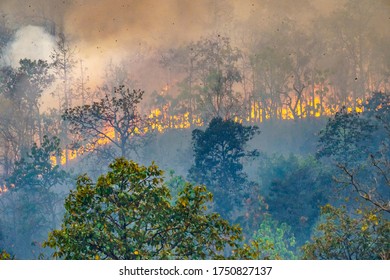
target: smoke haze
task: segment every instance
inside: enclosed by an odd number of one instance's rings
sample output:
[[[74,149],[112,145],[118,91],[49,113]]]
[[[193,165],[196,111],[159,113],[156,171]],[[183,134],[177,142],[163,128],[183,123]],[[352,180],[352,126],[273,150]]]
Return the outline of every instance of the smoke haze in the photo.
[[[143,0],[114,0],[110,1],[100,0],[85,0],[51,1],[37,0],[31,1],[8,0],[0,2],[0,9],[11,24],[17,27],[32,24],[40,19],[45,18],[55,23],[57,31],[63,31],[75,41],[80,48],[85,49],[89,52],[104,53],[115,52],[112,50],[130,50],[141,45],[146,45],[154,47],[174,47],[184,42],[190,41],[213,32],[229,33],[233,35],[249,18],[254,17],[262,23],[271,21],[276,14],[281,18],[288,13],[300,21],[310,19],[313,15],[313,11],[328,11],[333,7],[330,3],[336,1],[318,1],[315,8],[308,0],[299,1],[300,5],[295,1],[253,1],[249,0],[239,1],[223,1],[202,0],[198,1],[184,0],[167,0],[163,1]]]
[[[90,74],[93,81],[103,77],[105,65],[110,62],[117,64],[124,60],[134,61],[141,57],[150,57],[158,49],[175,48],[187,43],[212,34],[219,34],[230,37],[233,45],[243,48],[257,47],[248,43],[251,40],[264,39],[264,31],[273,31],[276,35],[286,18],[291,18],[299,28],[313,29],[312,21],[331,14],[344,5],[347,1],[329,0],[319,0],[315,1],[303,0],[298,1],[268,0],[219,0],[166,0],[162,1],[148,0],[55,0],[51,1],[39,0],[3,0],[0,4],[0,10],[4,19],[14,30],[18,30],[14,36],[14,41],[7,47],[8,62],[14,66],[21,57],[28,57],[33,59],[47,57],[47,53],[53,43],[52,35],[63,32],[71,44],[77,48],[78,54],[83,60],[86,67],[94,70]],[[389,22],[390,0],[379,0],[368,2],[376,11],[372,30],[383,32],[385,36],[389,35]],[[316,28],[326,30],[330,27],[326,25],[317,25]],[[44,23],[45,29],[33,26]],[[136,63],[132,63],[133,71],[137,69]],[[142,68],[148,68],[144,59]]]

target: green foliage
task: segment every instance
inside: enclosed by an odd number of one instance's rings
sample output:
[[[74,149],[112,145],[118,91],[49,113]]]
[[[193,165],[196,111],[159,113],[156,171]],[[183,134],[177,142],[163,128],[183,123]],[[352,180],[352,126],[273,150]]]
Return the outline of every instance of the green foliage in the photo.
[[[57,165],[53,165],[52,158],[60,155],[61,151],[59,147],[61,141],[56,137],[50,138],[45,135],[42,142],[39,147],[35,142],[30,152],[18,162],[16,162],[13,174],[8,178],[7,182],[15,186],[15,191],[47,192],[51,188],[65,179],[66,173]]]
[[[174,201],[179,197],[179,193],[181,193],[184,189],[186,185],[187,182],[186,181],[182,176],[176,176],[174,171],[172,169],[169,173],[169,176],[167,182],[166,180],[166,185],[168,188],[172,197],[172,201]]]
[[[390,170],[389,159],[389,131],[388,126],[390,102],[388,94],[374,93],[365,105],[363,113],[350,113],[344,108],[328,121],[326,128],[321,133],[318,156],[323,157],[328,157],[335,161],[337,166],[341,172],[335,178],[341,187],[350,186],[354,192],[373,207],[372,209],[364,208],[359,208],[352,214],[345,206],[338,208],[328,205],[322,207],[321,214],[322,220],[317,227],[311,242],[306,244],[302,247],[305,259],[389,259],[390,246],[388,242],[390,235],[390,224],[386,216],[382,215],[382,211],[389,212],[389,191],[390,184],[388,176]]]
[[[120,158],[110,164],[110,171],[105,175],[100,176],[95,184],[87,175],[79,177],[76,190],[72,191],[66,200],[65,207],[66,211],[61,229],[52,231],[45,245],[55,249],[54,257],[69,259],[214,259],[223,258],[225,250],[237,247],[240,240],[241,229],[237,226],[232,226],[227,222],[214,213],[207,214],[206,203],[211,201],[212,196],[204,186],[196,186],[186,183],[176,200],[172,202],[169,190],[163,183],[163,172],[154,164],[147,167],[138,165],[137,163]]]
[[[389,124],[390,118],[390,95],[386,93],[374,92],[372,96],[368,100],[362,107],[363,113],[349,112],[344,106],[337,112],[334,117],[330,118],[325,128],[320,132],[318,157],[328,157],[340,164],[347,165],[353,165],[362,161],[366,160],[368,154],[376,155],[383,145],[389,145],[388,137],[390,134]]]
[[[291,231],[291,227],[284,223],[280,223],[270,217],[266,217],[261,223],[257,232],[253,235],[250,246],[245,247],[248,249],[250,258],[255,259],[267,259],[271,260],[280,259],[285,259],[289,260],[293,259],[297,259],[295,252],[296,248],[295,247],[296,244],[294,235]]]
[[[189,172],[189,179],[198,183],[207,185],[214,195],[217,211],[225,215],[232,211],[235,207],[239,208],[243,205],[244,199],[248,198],[254,186],[250,185],[243,170],[242,160],[256,157],[258,154],[257,150],[246,151],[245,147],[248,141],[252,139],[259,129],[255,126],[245,126],[232,120],[224,120],[220,118],[213,118],[205,131],[196,129],[192,132],[192,136],[194,155],[194,163]]]
[[[330,171],[312,157],[302,157],[292,154],[287,157],[281,155],[265,158],[261,161],[260,176],[260,183],[262,187],[262,194],[268,207],[268,212],[278,221],[292,226],[292,231],[296,238],[298,244],[302,244],[309,239],[311,229],[320,214],[320,207],[326,203],[329,196],[328,192],[332,182]]]
[[[0,260],[9,260],[13,259],[9,253],[4,250],[1,250],[0,253]]]
[[[328,204],[321,209],[323,221],[317,226],[315,234],[310,242],[306,244],[302,247],[305,259],[367,259],[390,259],[390,247],[389,243],[390,235],[390,221],[374,210],[364,209],[357,209],[355,214],[348,213],[345,207],[336,208]]]

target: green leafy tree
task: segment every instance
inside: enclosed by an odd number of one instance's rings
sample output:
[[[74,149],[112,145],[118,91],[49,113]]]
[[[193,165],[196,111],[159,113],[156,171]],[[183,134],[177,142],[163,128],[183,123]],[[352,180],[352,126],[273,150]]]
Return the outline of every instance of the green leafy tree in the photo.
[[[261,223],[258,229],[252,237],[250,248],[251,255],[256,259],[268,259],[272,260],[279,259],[297,259],[296,251],[295,247],[296,243],[294,235],[291,231],[291,227],[285,223],[280,223],[268,216]]]
[[[7,182],[14,185],[16,191],[30,189],[34,191],[37,190],[49,191],[54,186],[62,182],[66,175],[59,165],[53,165],[52,159],[59,155],[61,151],[59,147],[61,141],[56,137],[50,138],[45,135],[42,143],[38,146],[35,142],[29,154],[17,162],[13,174],[8,178]]]
[[[4,238],[8,248],[12,247],[12,252],[19,258],[33,258],[40,249],[37,245],[44,240],[48,230],[57,226],[58,222],[58,216],[61,209],[58,204],[60,198],[59,193],[55,188],[59,186],[65,181],[68,174],[57,165],[52,164],[52,159],[60,153],[58,138],[51,138],[44,136],[43,141],[40,145],[34,144],[30,152],[24,157],[20,161],[16,162],[14,170],[12,174],[7,180],[9,191],[2,194],[0,204],[5,226]]]
[[[302,247],[305,259],[340,259],[344,260],[361,259],[390,259],[390,246],[389,242],[390,234],[390,222],[376,210],[364,209],[357,209],[355,214],[348,213],[346,207],[336,208],[328,204],[322,208],[321,212],[323,220],[316,228],[315,234],[311,241]]]
[[[66,199],[65,206],[66,211],[61,228],[50,233],[46,245],[55,249],[54,257],[69,259],[214,259],[223,258],[225,251],[229,248],[233,250],[238,247],[241,231],[238,226],[232,226],[215,213],[207,213],[206,203],[212,200],[212,196],[204,186],[194,186],[187,183],[175,201],[171,202],[170,192],[163,182],[163,173],[156,165],[140,166],[134,162],[119,158],[110,164],[110,171],[106,174],[99,177],[95,184],[87,175],[79,177],[76,190],[72,191]]]
[[[194,163],[189,172],[189,179],[198,183],[207,185],[215,198],[216,210],[220,213],[226,216],[235,208],[240,208],[244,204],[244,200],[250,198],[251,192],[256,186],[247,181],[247,176],[243,170],[243,160],[248,159],[252,159],[258,155],[257,150],[245,151],[246,143],[259,133],[257,126],[245,126],[230,119],[224,120],[218,117],[211,120],[210,124],[205,131],[196,128],[192,133],[192,137],[194,154]]]
[[[166,181],[166,185],[168,188],[171,194],[173,200],[176,200],[181,192],[183,191],[187,183],[184,177],[179,175],[175,175],[175,172],[172,170],[170,170],[168,180]]]
[[[325,155],[333,160],[341,172],[334,178],[343,187],[350,187],[357,196],[356,200],[363,198],[360,204],[354,203],[347,206],[359,207],[355,210],[350,210],[345,206],[338,208],[328,205],[322,208],[322,220],[316,229],[311,242],[303,246],[304,256],[308,259],[389,259],[390,246],[389,248],[390,224],[387,216],[390,211],[389,192],[390,182],[388,176],[390,171],[389,156],[389,131],[388,127],[390,98],[388,94],[374,93],[365,105],[363,113],[359,114],[344,112],[342,118],[337,115],[328,122],[327,128],[332,128],[323,134],[320,145],[327,148]],[[346,141],[341,138],[330,138],[332,133],[336,134],[345,126],[349,127],[346,134]],[[326,134],[330,136],[324,138]]]

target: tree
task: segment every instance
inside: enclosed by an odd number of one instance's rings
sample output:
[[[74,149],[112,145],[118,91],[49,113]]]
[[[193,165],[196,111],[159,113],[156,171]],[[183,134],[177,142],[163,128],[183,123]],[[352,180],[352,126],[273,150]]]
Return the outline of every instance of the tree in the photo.
[[[179,84],[180,92],[172,105],[177,106],[176,110],[190,113],[189,120],[190,124],[193,124],[194,118],[201,116],[206,123],[214,117],[229,118],[239,115],[241,108],[241,97],[239,93],[235,91],[235,86],[241,82],[242,75],[238,65],[242,55],[239,49],[232,46],[229,38],[218,35],[212,37],[204,38],[196,42],[192,42],[185,47],[167,51],[160,62],[162,66],[170,71],[175,69],[179,75],[186,74]]]
[[[28,258],[35,257],[33,252],[40,249],[34,245],[43,241],[48,230],[57,226],[60,209],[58,205],[59,196],[58,191],[54,189],[63,183],[68,175],[65,171],[61,170],[59,166],[52,163],[52,158],[56,156],[60,153],[59,147],[60,143],[58,138],[51,138],[44,136],[43,141],[40,145],[34,144],[29,153],[19,161],[15,162],[15,167],[12,174],[6,181],[9,191],[2,194],[0,202],[2,215],[5,221],[6,239],[7,247],[11,248],[17,257],[22,258]]]
[[[213,213],[207,213],[206,203],[211,202],[212,196],[204,186],[194,186],[188,183],[175,201],[170,202],[170,193],[168,189],[163,183],[163,172],[155,165],[141,166],[134,162],[119,158],[110,164],[110,170],[107,174],[100,176],[95,183],[86,175],[79,177],[76,190],[72,191],[66,199],[65,204],[66,211],[61,229],[52,231],[45,245],[55,249],[54,257],[69,259],[203,259],[215,259],[224,257],[224,250],[228,247],[237,249],[241,231],[239,227],[230,225],[217,214]]]
[[[312,227],[317,220],[320,214],[320,206],[324,205],[328,200],[330,196],[328,192],[332,185],[332,181],[331,172],[312,157],[302,157],[292,154],[287,157],[281,155],[263,159],[259,176],[260,177],[261,193],[264,197],[268,212],[273,218],[281,223],[285,223],[292,227],[291,230],[295,237],[298,245],[302,245],[305,241],[309,239]]]
[[[318,158],[325,157],[329,157],[335,161],[344,164],[352,165],[364,158],[367,152],[367,144],[371,137],[372,131],[374,128],[372,124],[367,119],[363,118],[360,113],[352,112],[348,112],[347,107],[342,107],[334,116],[329,119],[324,129],[320,131],[319,137],[320,135],[317,156]]]
[[[327,43],[329,50],[331,49],[336,59],[334,61],[330,61],[333,75],[330,82],[334,85],[340,96],[343,105],[350,106],[356,108],[359,100],[365,101],[366,97],[370,94],[369,90],[379,90],[383,85],[379,81],[386,78],[386,72],[382,70],[385,62],[380,60],[383,54],[384,50],[377,54],[378,46],[385,43],[380,37],[388,37],[388,31],[381,31],[381,22],[376,20],[384,13],[382,4],[365,1],[348,0],[338,9],[331,14],[325,20],[321,19],[323,26],[327,26],[326,31],[329,34],[323,34],[323,37],[330,38]]]
[[[173,111],[175,115],[188,113],[188,121],[190,126],[194,125],[194,120],[196,119],[195,115],[199,113],[197,103],[198,98],[195,93],[194,86],[196,78],[195,75],[195,67],[194,63],[197,57],[197,50],[188,46],[186,46],[174,49],[170,49],[164,52],[160,61],[161,66],[169,71],[169,77],[172,77],[172,71],[177,78],[184,74],[184,76],[181,81],[177,84],[179,91],[178,95],[173,99],[168,93],[166,97],[162,94],[157,94],[154,104],[162,108],[163,109],[167,107]]]
[[[369,202],[375,207],[390,213],[390,201],[388,196],[390,185],[389,175],[390,169],[390,155],[389,151],[390,143],[390,130],[388,125],[390,118],[390,99],[389,94],[383,93],[374,93],[365,105],[362,113],[349,112],[344,108],[339,111],[334,117],[329,119],[325,129],[321,131],[320,135],[318,156],[331,158],[340,171],[335,180],[343,187],[347,186],[351,187],[360,198]]]
[[[32,190],[43,188],[46,193],[49,189],[58,184],[65,178],[65,172],[57,165],[53,165],[52,161],[53,157],[59,155],[61,151],[59,147],[61,141],[56,137],[50,138],[45,135],[42,142],[39,147],[35,142],[30,152],[18,162],[16,162],[15,168],[13,174],[7,179],[7,183],[15,185],[17,191],[19,188],[29,188]]]
[[[40,103],[42,95],[45,90],[50,87],[54,80],[54,76],[50,73],[49,69],[49,65],[46,61],[40,60],[36,61],[32,61],[28,59],[21,59],[20,62],[20,66],[18,70],[18,84],[20,92],[23,92],[23,96],[26,104],[24,109],[26,109],[29,118],[31,118],[30,122],[34,122],[30,125],[32,126],[32,130],[30,138],[32,142],[36,133],[34,130],[38,130],[38,136],[39,141],[43,141],[42,126],[40,108]]]
[[[244,200],[249,198],[255,186],[250,184],[243,169],[243,165],[242,161],[246,159],[252,159],[258,155],[257,150],[246,151],[245,147],[248,141],[252,139],[259,132],[257,126],[245,126],[232,120],[226,120],[219,117],[212,119],[206,130],[195,129],[192,133],[192,137],[194,154],[194,163],[189,172],[189,179],[198,183],[207,185],[214,194],[217,211],[225,215],[231,212],[235,207],[240,208],[243,204]]]
[[[169,171],[169,176],[166,181],[166,185],[168,188],[171,194],[173,200],[175,200],[179,197],[179,193],[180,193],[184,190],[187,183],[187,182],[184,177],[179,175],[175,175],[174,169]]]
[[[291,227],[285,223],[280,223],[273,219],[269,216],[266,216],[259,226],[258,230],[253,234],[251,242],[250,251],[255,258],[256,259],[268,259],[272,260],[279,259],[285,259],[289,260],[294,259],[298,259],[295,252],[296,248],[295,247],[296,243],[294,235],[291,231]]]
[[[51,54],[52,68],[56,76],[61,83],[58,84],[58,90],[57,94],[59,103],[58,111],[62,114],[69,108],[71,107],[74,100],[75,94],[74,90],[72,86],[72,73],[75,67],[77,62],[75,58],[75,49],[70,46],[65,34],[60,33],[57,40],[56,45]],[[59,117],[58,122],[61,128],[60,133],[60,137],[64,145],[65,163],[67,164],[69,159],[68,146],[70,141],[68,133],[69,133],[66,121],[62,123]]]
[[[19,69],[14,69],[10,67],[2,67],[0,73],[0,135],[3,155],[2,163],[5,175],[9,175],[15,162],[26,155],[36,140],[43,141],[43,132],[40,109],[40,105],[42,93],[50,86],[53,81],[53,76],[49,71],[49,67],[47,62],[42,60],[34,61],[27,59],[21,59]]]
[[[54,48],[51,55],[52,63],[52,67],[55,73],[58,77],[61,82],[61,94],[59,100],[60,104],[59,109],[62,112],[71,106],[72,102],[71,78],[72,72],[76,64],[75,55],[75,49],[72,49],[64,34],[60,32],[55,50]]]
[[[305,259],[339,259],[343,260],[362,259],[377,259],[390,260],[390,247],[389,243],[390,233],[390,222],[376,210],[363,209],[357,209],[355,214],[348,214],[346,207],[336,208],[328,204],[321,209],[322,222],[316,227],[316,231],[312,241],[306,244],[302,247]]]
[[[222,37],[218,35],[216,38],[210,38],[201,40],[190,46],[191,52],[195,57],[191,58],[195,72],[196,81],[195,88],[199,95],[198,99],[199,107],[202,111],[203,119],[207,121],[215,117],[228,118],[232,118],[239,113],[240,107],[241,97],[238,93],[234,91],[234,85],[241,82],[242,77],[237,64],[242,55],[239,49],[232,47],[230,43],[230,39],[226,37]]]
[[[9,25],[6,14],[2,12],[1,14],[0,25],[0,59],[4,61],[4,57],[5,49],[7,45],[11,41],[12,37],[14,31],[9,27]]]
[[[340,138],[322,138],[321,144],[328,147],[326,155],[334,160],[341,173],[335,179],[343,187],[350,186],[358,198],[362,198],[361,204],[354,203],[352,207],[358,205],[357,209],[353,211],[344,206],[336,208],[328,204],[322,208],[322,221],[317,227],[311,242],[303,246],[305,258],[314,259],[389,259],[390,248],[388,242],[390,235],[390,223],[387,216],[390,211],[389,192],[390,185],[388,175],[390,171],[389,156],[389,131],[388,126],[390,98],[388,94],[375,93],[365,106],[365,110],[360,114],[344,113],[345,117],[338,120],[342,123],[346,118],[353,125],[346,135],[351,135],[347,149],[341,149]],[[328,122],[336,125],[330,126],[334,129],[339,127],[335,117]],[[357,135],[361,131],[366,137]]]
[[[144,135],[150,127],[148,120],[139,113],[137,106],[141,102],[144,92],[140,90],[131,90],[122,85],[114,89],[114,93],[111,97],[107,93],[100,101],[94,102],[90,105],[78,106],[66,109],[62,117],[65,121],[69,123],[70,132],[76,136],[75,148],[81,148],[85,150],[91,150],[103,153],[109,149],[104,155],[107,158],[111,159],[117,156],[129,157],[131,151],[137,152],[137,149],[143,144],[146,139]]]

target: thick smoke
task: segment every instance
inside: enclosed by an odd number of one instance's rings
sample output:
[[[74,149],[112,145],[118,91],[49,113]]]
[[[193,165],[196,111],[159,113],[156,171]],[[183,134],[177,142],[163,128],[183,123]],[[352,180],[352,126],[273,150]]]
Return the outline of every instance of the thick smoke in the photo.
[[[49,1],[40,0],[2,0],[0,4],[0,9],[2,13],[8,16],[14,25],[33,24],[44,18],[56,24],[56,31],[64,32],[76,41],[81,46],[88,46],[89,51],[95,50],[100,53],[110,52],[114,49],[122,49],[129,50],[141,44],[147,44],[154,47],[167,46],[173,47],[189,40],[194,40],[210,32],[225,32],[231,35],[240,30],[241,24],[246,23],[246,28],[258,28],[258,26],[247,26],[247,19],[254,18],[263,25],[276,20],[282,20],[286,14],[298,22],[310,22],[310,20],[331,12],[344,4],[346,0],[318,0],[314,1],[304,0],[295,1],[277,0],[196,0],[166,0],[162,1],[146,0],[56,0]],[[388,12],[390,8],[390,0],[378,0],[372,2]],[[383,27],[387,27],[388,21],[383,20]]]
[[[36,60],[40,59],[45,60],[49,60],[52,51],[55,45],[55,40],[52,35],[48,34],[42,27],[28,25],[28,26],[20,28],[15,34],[13,39],[6,48],[4,56],[4,63],[13,67],[17,68],[19,64],[20,59],[28,58],[32,60]]]
[[[128,61],[132,71],[138,71],[135,61],[141,57],[149,58],[161,49],[174,48],[208,35],[217,33],[231,38],[232,43],[242,49],[249,48],[248,41],[255,41],[264,38],[264,31],[275,30],[275,35],[287,16],[302,28],[312,29],[314,20],[327,16],[344,5],[347,0],[318,0],[314,1],[304,0],[295,1],[279,0],[173,0],[158,1],[154,0],[28,0],[1,0],[0,10],[14,30],[18,30],[8,52],[9,62],[13,65],[23,56],[31,58],[42,57],[41,54],[46,54],[52,43],[51,36],[37,27],[24,27],[30,25],[41,25],[52,35],[63,32],[71,45],[77,48],[78,56],[83,59],[84,66],[94,71],[90,75],[92,80],[100,80],[104,74],[105,67],[110,61],[117,65],[124,60]],[[386,0],[372,1],[377,10],[375,30],[381,30],[388,33],[390,1]],[[144,60],[141,64],[149,75],[156,67],[156,60],[151,63]],[[35,54],[27,51],[35,49]],[[326,29],[327,25],[318,27]]]
[[[17,27],[44,21],[57,25],[54,31],[66,33],[87,54],[107,55],[120,51],[129,51],[138,50],[140,46],[161,47],[174,47],[214,32],[223,33],[231,36],[240,31],[242,24],[252,17],[264,22],[277,15],[282,18],[287,13],[302,21],[314,16],[318,11],[329,10],[329,1],[318,1],[317,7],[306,0],[302,0],[300,5],[293,4],[289,1],[245,0],[238,1],[230,0],[166,0],[162,1],[148,0],[70,0],[66,1],[60,0],[47,1],[41,0],[22,1],[18,0],[6,0],[0,2],[0,10],[9,18],[11,23]]]

